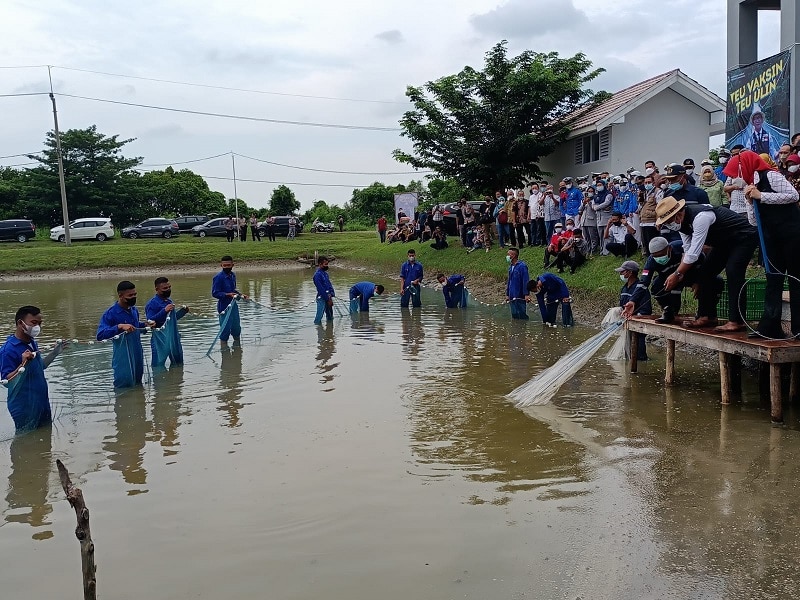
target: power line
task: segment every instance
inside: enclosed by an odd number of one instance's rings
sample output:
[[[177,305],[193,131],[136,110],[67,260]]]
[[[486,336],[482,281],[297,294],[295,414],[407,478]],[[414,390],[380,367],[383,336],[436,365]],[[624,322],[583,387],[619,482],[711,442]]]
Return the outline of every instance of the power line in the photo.
[[[21,163],[5,165],[0,165],[0,168],[9,168],[14,167],[25,166],[34,165],[34,164],[38,165],[41,163],[37,162],[27,162],[25,163]]]
[[[221,154],[216,155],[202,158],[177,162],[159,163],[154,163],[138,165],[141,167],[148,167],[169,166],[187,164],[199,162],[227,156],[231,154],[230,152],[226,152]]]
[[[176,108],[126,102],[122,101],[98,98],[62,93],[58,92],[59,96],[105,103],[173,112],[188,114],[226,118],[249,121],[327,128],[333,128],[351,130],[382,131],[389,132],[397,132],[402,131],[398,128],[334,124],[310,122],[283,120],[244,116]]]
[[[107,72],[53,65],[52,67],[65,70],[116,77],[170,84],[221,90],[268,95],[313,99],[367,103],[408,105],[410,103],[406,102],[383,100],[361,99],[300,94],[231,87],[180,81]]]
[[[41,151],[38,151],[34,152],[24,153],[8,155],[4,156],[0,156],[0,159],[12,158],[21,157],[26,157],[33,154],[37,154]]]
[[[282,167],[307,171],[324,173],[356,175],[393,175],[416,174],[422,174],[431,173],[434,171],[413,171],[391,172],[363,172],[349,171],[331,170],[311,168],[285,164],[252,157],[236,153],[234,153],[236,156],[254,161]]]
[[[31,92],[29,93],[18,93],[0,94],[0,97],[21,97],[30,96],[45,95],[49,95],[49,92]]]
[[[254,179],[247,179],[237,177],[235,181],[240,182],[260,183],[284,185],[307,186],[327,187],[360,188],[370,187],[368,186],[372,184],[364,185],[340,184],[311,183],[307,182],[295,182],[277,181]],[[195,174],[205,179],[220,180],[229,181],[233,181],[233,177],[210,176],[199,174]],[[136,168],[132,170],[144,172],[151,172],[150,170]]]

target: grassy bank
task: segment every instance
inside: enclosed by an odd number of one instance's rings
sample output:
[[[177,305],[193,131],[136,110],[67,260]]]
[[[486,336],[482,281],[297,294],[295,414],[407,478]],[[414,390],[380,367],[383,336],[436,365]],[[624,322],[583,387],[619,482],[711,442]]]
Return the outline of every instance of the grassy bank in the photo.
[[[436,271],[482,277],[499,282],[495,293],[500,294],[506,277],[507,269],[504,250],[494,247],[489,253],[478,251],[468,255],[458,242],[444,251],[435,251],[427,244],[380,244],[375,232],[339,232],[331,234],[301,234],[293,243],[280,238],[276,243],[247,241],[228,243],[222,238],[196,238],[184,235],[172,240],[138,240],[116,239],[105,242],[76,242],[70,247],[47,240],[39,239],[25,244],[7,243],[0,245],[0,274],[17,274],[34,272],[175,265],[216,265],[223,254],[230,253],[239,262],[295,259],[299,256],[312,256],[315,251],[357,264],[362,264],[386,273],[398,272],[408,249],[413,247],[424,265],[427,277],[432,278]],[[615,300],[620,285],[614,269],[621,261],[612,257],[595,257],[573,275],[567,273],[562,276],[577,297],[593,298],[604,305]],[[542,269],[543,250],[539,248],[524,248],[521,253],[533,277]]]

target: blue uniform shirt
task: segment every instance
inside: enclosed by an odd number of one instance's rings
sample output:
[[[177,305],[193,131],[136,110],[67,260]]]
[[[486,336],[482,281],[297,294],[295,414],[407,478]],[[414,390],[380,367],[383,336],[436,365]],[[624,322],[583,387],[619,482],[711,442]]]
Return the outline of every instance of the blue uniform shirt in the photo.
[[[663,265],[656,262],[654,257],[650,255],[644,265],[641,275],[640,280],[644,285],[649,287],[654,274],[666,277],[675,272],[680,264],[683,256],[683,248],[682,241],[678,240],[670,243],[671,252],[670,253],[670,259],[667,263]]]
[[[401,267],[400,276],[404,282],[404,287],[408,287],[411,286],[413,281],[423,279],[423,267],[421,263],[417,262],[413,262],[405,261]]]
[[[651,295],[649,289],[642,283],[638,279],[630,287],[626,282],[620,292],[620,301],[619,306],[624,307],[627,303],[632,301],[634,305],[633,315],[648,315],[652,314],[652,308]]]
[[[548,298],[559,299],[568,298],[570,295],[569,291],[563,279],[551,273],[543,273],[538,278],[542,283],[542,288],[537,294],[537,298],[547,296]]]
[[[517,263],[510,266],[508,272],[508,280],[506,294],[510,300],[519,299],[523,299],[528,295],[527,286],[529,279],[529,275],[527,265],[522,261],[518,261]]]
[[[175,303],[169,298],[163,298],[156,294],[145,306],[145,310],[146,318],[155,322],[157,327],[161,328],[164,324],[167,316],[166,307]],[[186,312],[182,310],[173,309],[172,313],[175,318],[179,319],[185,316]]]
[[[114,387],[121,388],[141,384],[143,373],[143,351],[140,332],[138,330],[130,333],[126,333],[114,343],[112,358],[112,368],[114,372]],[[137,328],[143,328],[147,325],[140,321],[138,310],[135,306],[127,309],[116,303],[103,313],[95,336],[98,341],[110,339],[122,333],[118,328],[118,324],[130,324]]]
[[[375,284],[367,281],[363,281],[352,286],[349,291],[349,299],[354,299],[358,297],[362,297],[362,304],[374,296],[375,292]]]
[[[4,379],[22,364],[22,355],[27,349],[36,352],[36,356],[26,364],[24,373],[18,375],[9,385],[7,405],[18,431],[36,428],[49,423],[51,419],[48,388],[44,372],[44,362],[34,339],[28,344],[19,339],[14,335],[10,335],[0,350],[0,378]]]
[[[318,297],[327,301],[328,300],[335,296],[335,292],[327,272],[318,267],[315,273],[314,272],[313,281],[316,287]]]
[[[710,204],[709,198],[706,192],[702,189],[688,184],[676,191],[667,190],[664,195],[664,197],[673,197],[678,200],[684,199],[686,203]]]
[[[236,287],[236,276],[234,272],[226,273],[224,270],[214,276],[212,283],[212,296],[218,299],[217,308],[217,312],[220,313],[226,309],[233,299],[226,294],[231,293],[239,293]]]
[[[564,203],[564,213],[567,215],[576,216],[578,214],[583,202],[583,192],[578,188],[574,186],[566,191],[566,197]]]

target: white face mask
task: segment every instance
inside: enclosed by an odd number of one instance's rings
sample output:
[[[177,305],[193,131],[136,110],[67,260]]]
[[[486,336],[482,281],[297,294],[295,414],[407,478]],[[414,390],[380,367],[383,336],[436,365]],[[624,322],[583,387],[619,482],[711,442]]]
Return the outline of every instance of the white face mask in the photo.
[[[662,224],[662,228],[664,228],[668,230],[673,232],[677,232],[680,231],[681,225],[675,222],[670,222],[672,223],[668,223]]]
[[[666,190],[668,186],[667,185],[666,183],[661,183],[659,186],[660,189],[662,190]]]
[[[719,160],[720,164],[724,165],[725,164],[728,162],[728,157],[722,156],[718,158],[720,159]]]
[[[800,165],[792,165],[788,166],[788,171],[792,173],[793,173],[797,172],[800,168]]]
[[[41,332],[41,326],[37,325],[30,326],[30,325],[23,323],[24,325],[26,334],[35,339]]]
[[[566,228],[567,231],[572,231],[574,227],[573,225],[567,225]]]
[[[694,171],[693,169],[689,168],[686,169],[686,174],[688,175],[692,175]]]
[[[620,274],[619,277],[622,282],[627,282],[628,280],[628,276],[627,278],[624,274]]]
[[[652,176],[655,171],[655,169],[651,167],[652,168],[647,168],[645,171],[645,176]]]

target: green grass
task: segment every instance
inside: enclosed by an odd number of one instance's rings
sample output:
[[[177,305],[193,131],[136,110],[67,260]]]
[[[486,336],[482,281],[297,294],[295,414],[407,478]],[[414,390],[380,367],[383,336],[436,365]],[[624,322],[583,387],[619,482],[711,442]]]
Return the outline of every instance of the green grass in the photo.
[[[293,243],[281,238],[276,243],[251,241],[227,243],[224,238],[196,238],[185,234],[173,240],[152,239],[132,240],[117,238],[102,243],[90,241],[74,242],[71,247],[41,238],[23,244],[12,242],[0,244],[0,272],[6,274],[100,268],[148,267],[168,265],[216,265],[223,254],[230,253],[237,262],[280,260],[293,260],[301,256],[313,256],[314,251],[390,273],[398,272],[409,248],[415,248],[420,261],[424,264],[427,277],[432,279],[437,270],[448,274],[460,273],[470,276],[478,275],[504,282],[507,274],[505,251],[495,246],[489,253],[477,251],[468,255],[455,238],[451,247],[443,251],[433,250],[428,244],[408,243],[380,244],[376,232],[350,232],[322,234],[302,233]],[[574,275],[567,273],[562,276],[574,292],[582,291],[602,295],[604,300],[616,298],[620,285],[614,269],[622,260],[611,257],[594,257]],[[539,273],[543,262],[543,250],[539,248],[523,248],[520,258],[528,264],[531,277]]]

